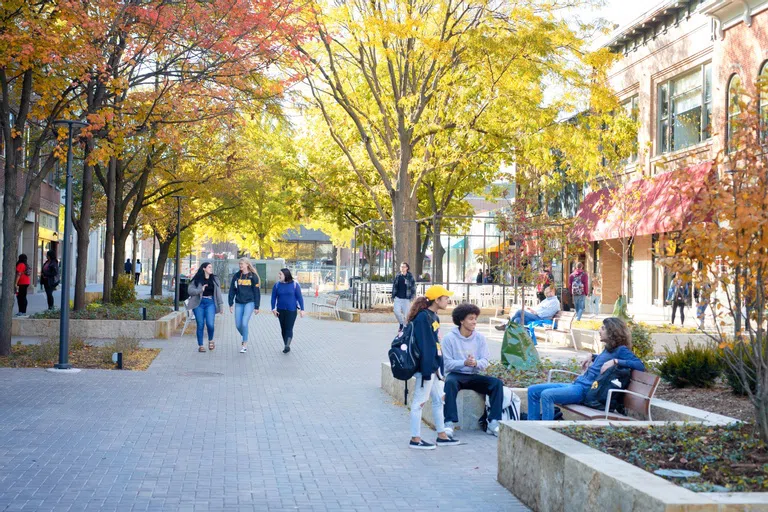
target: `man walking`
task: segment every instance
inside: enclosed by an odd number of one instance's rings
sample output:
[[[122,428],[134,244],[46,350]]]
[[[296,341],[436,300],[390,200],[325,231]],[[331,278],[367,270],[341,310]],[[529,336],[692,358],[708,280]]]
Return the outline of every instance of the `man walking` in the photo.
[[[399,323],[399,331],[402,331],[406,324],[411,304],[416,292],[414,276],[410,273],[410,268],[408,262],[402,262],[400,266],[400,273],[396,275],[393,281],[392,292],[393,305],[394,313]]]
[[[580,321],[585,308],[586,295],[589,291],[587,274],[583,269],[583,263],[578,262],[573,273],[570,274],[568,282],[569,288],[573,300],[576,313],[575,319]]]
[[[135,285],[138,285],[142,269],[142,267],[140,259],[137,259],[136,261],[134,270],[135,274]]]
[[[124,266],[124,270],[126,274],[131,275],[132,273],[133,266],[130,258],[128,258],[125,263]]]

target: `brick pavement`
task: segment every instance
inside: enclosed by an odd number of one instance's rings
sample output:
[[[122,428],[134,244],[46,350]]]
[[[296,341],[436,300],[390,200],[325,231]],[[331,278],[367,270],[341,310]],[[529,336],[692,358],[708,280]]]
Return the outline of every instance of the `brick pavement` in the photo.
[[[277,319],[264,313],[252,319],[249,353],[241,355],[231,314],[217,318],[217,349],[211,353],[197,354],[194,335],[146,343],[163,349],[147,373],[87,370],[75,375],[60,375],[34,369],[0,369],[0,510],[321,510],[451,510],[462,511],[528,510],[496,482],[496,439],[479,432],[460,434],[467,445],[424,452],[407,449],[408,417],[406,409],[394,405],[379,387],[379,372],[392,332],[392,325],[352,324],[306,318],[298,320],[291,354],[283,355]],[[424,436],[431,441],[435,434],[425,427]]]

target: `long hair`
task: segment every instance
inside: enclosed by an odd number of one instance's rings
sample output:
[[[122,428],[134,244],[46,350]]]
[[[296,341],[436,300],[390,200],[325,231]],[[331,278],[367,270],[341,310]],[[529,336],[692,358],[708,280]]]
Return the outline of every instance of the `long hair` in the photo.
[[[281,269],[280,272],[282,272],[284,276],[284,282],[288,283],[293,282],[293,278],[291,273],[289,269],[285,268]]]
[[[430,300],[424,296],[418,296],[414,301],[409,311],[407,321],[408,323],[412,322],[421,311],[430,307],[435,301]]]
[[[256,275],[258,279],[259,278],[258,274],[256,270],[252,264],[249,258],[242,257],[239,261],[239,263],[245,263],[247,268],[247,272]]]
[[[23,264],[27,265],[28,259],[27,255],[22,253],[23,254],[20,254],[17,261],[17,265],[20,263],[25,263]]]
[[[198,269],[198,270],[194,276],[193,281],[196,286],[200,286],[203,282],[205,278],[204,268],[212,264],[209,262],[203,262]],[[213,278],[213,273],[212,276]]]
[[[631,350],[632,349],[631,332],[624,321],[615,317],[608,317],[603,320],[603,325],[606,329],[607,337],[605,341],[605,347],[607,351],[611,352],[620,346],[625,346]]]

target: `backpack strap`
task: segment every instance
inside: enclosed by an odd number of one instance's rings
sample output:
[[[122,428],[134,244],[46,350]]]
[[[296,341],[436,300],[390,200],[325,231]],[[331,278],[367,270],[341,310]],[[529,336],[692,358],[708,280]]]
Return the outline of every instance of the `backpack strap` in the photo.
[[[404,396],[404,405],[408,406],[408,382],[406,379],[405,383]]]

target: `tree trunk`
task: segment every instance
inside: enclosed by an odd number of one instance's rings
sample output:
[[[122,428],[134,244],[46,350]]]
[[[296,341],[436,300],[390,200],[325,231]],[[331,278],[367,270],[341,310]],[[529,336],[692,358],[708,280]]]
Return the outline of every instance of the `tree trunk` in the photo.
[[[422,240],[421,231],[417,224],[417,250],[416,259],[414,263],[414,276],[421,276],[424,271],[424,261],[427,248],[429,244],[430,238],[428,229],[425,229],[425,234]]]
[[[763,389],[761,395],[755,397],[755,417],[758,434],[763,442],[768,443],[768,390]]]
[[[77,247],[76,270],[74,305],[73,309],[76,311],[84,309],[86,305],[85,298],[85,293],[87,265],[93,194],[93,167],[90,165],[84,165],[82,183],[82,196],[79,220],[72,219],[73,225],[77,232]],[[86,161],[93,148],[93,143],[91,139],[87,144]]]
[[[102,300],[106,303],[111,301],[111,292],[113,281],[114,228],[115,220],[115,175],[117,162],[115,157],[111,157],[107,170],[106,189],[107,204],[106,213],[106,226],[104,252],[103,289],[103,296]]]
[[[163,275],[165,266],[167,261],[171,244],[175,236],[168,241],[164,242],[159,242],[159,251],[157,257],[155,268],[153,269],[154,275],[153,279],[154,287],[152,292],[154,296],[162,296]]]
[[[137,236],[137,228],[135,225],[132,232],[132,252],[133,272],[134,275],[137,271],[137,256],[138,252],[137,247],[138,243]]]
[[[390,193],[392,204],[392,234],[395,257],[396,262],[412,262],[416,260],[417,252],[417,229],[416,217],[418,206],[418,196],[410,194],[411,185],[410,178],[408,174],[406,157],[402,156],[404,161],[401,165],[400,180],[399,187]]]
[[[15,222],[15,214],[17,206],[16,186],[17,174],[16,170],[8,172],[10,163],[6,162],[5,185],[3,205],[3,258],[2,269],[3,273],[2,288],[0,295],[0,355],[5,356],[10,354],[11,348],[11,329],[15,296],[15,270],[18,253],[18,245],[19,231]]]
[[[126,229],[121,229],[117,227],[117,224],[121,222],[116,217],[116,228],[114,254],[114,261],[113,270],[114,274],[113,279],[113,284],[116,284],[117,278],[119,275],[125,273],[123,268],[126,257],[125,245],[130,231]]]

